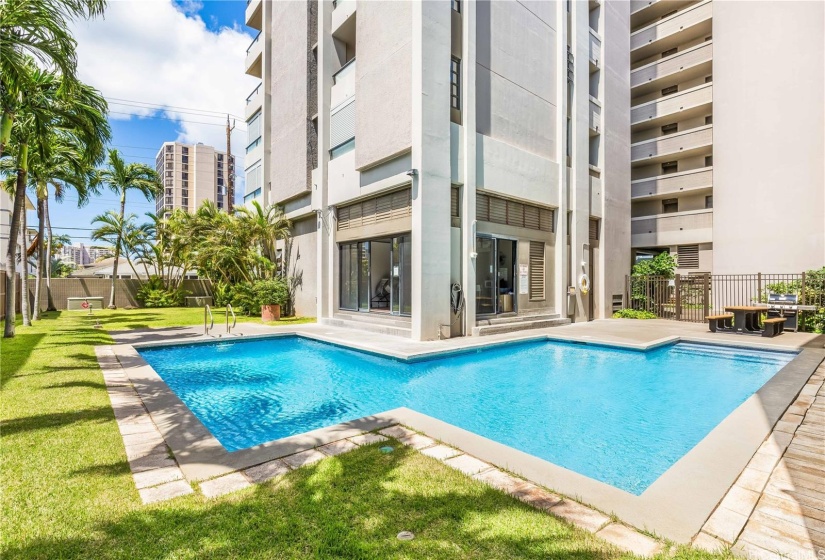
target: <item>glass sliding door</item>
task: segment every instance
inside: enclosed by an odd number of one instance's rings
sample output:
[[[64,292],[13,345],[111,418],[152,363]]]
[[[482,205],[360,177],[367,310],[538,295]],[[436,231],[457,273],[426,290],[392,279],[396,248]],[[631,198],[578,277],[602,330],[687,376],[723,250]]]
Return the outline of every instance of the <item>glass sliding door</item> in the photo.
[[[496,240],[488,237],[476,237],[476,250],[477,254],[476,263],[476,313],[479,315],[492,314],[496,313],[496,300],[497,286],[496,277],[497,273],[496,266]]]
[[[392,314],[407,315],[411,314],[411,237],[408,235],[376,240],[339,244],[339,280],[340,288],[339,309],[368,312],[372,309],[377,311],[382,308],[386,313],[387,307]]]
[[[359,269],[358,246],[357,242],[352,244],[341,244],[339,253],[340,259],[340,308],[350,310],[358,310],[358,275]]]
[[[358,253],[360,258],[359,267],[358,294],[358,311],[369,311],[370,304],[371,290],[370,257],[370,242],[362,242],[358,244]]]
[[[392,238],[391,265],[391,310],[393,314],[406,315],[411,314],[411,240],[410,236],[401,236]]]

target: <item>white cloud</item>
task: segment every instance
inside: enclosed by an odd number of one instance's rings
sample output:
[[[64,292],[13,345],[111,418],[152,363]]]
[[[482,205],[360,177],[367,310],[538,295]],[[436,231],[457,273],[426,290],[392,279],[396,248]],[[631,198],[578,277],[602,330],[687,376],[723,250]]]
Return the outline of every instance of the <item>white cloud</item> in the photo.
[[[237,115],[238,126],[233,135],[232,149],[239,161],[237,168],[241,171],[246,139],[243,117],[246,97],[260,81],[243,73],[246,50],[253,37],[239,29],[225,27],[213,32],[192,11],[199,3],[195,0],[176,6],[169,0],[121,0],[108,3],[105,18],[75,24],[74,32],[78,43],[78,72],[81,79],[99,89],[107,99],[115,98],[159,104],[169,108],[161,112],[110,103],[110,110],[131,115],[161,115],[179,119],[179,141],[205,143],[219,148],[225,145],[225,128],[204,123],[222,124],[225,120],[186,113],[185,108],[213,111]],[[112,113],[111,118],[134,118],[127,115]],[[238,1],[238,9],[242,12],[244,4]]]

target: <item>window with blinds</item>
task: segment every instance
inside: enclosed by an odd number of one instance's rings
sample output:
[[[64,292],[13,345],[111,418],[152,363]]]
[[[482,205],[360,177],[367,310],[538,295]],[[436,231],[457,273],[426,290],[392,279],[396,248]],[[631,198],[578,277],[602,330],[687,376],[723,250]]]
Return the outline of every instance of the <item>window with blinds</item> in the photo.
[[[699,268],[699,252],[698,245],[688,245],[686,246],[677,246],[677,266],[680,268]]]
[[[545,243],[530,241],[529,244],[529,299],[533,301],[545,300]]]
[[[355,104],[353,98],[352,102],[341,108],[331,115],[330,120],[330,147],[334,148],[352,139],[355,135]]]
[[[456,218],[460,216],[459,201],[459,190],[456,188],[451,188],[451,217]]]
[[[344,230],[385,222],[412,215],[411,204],[411,189],[399,191],[370,199],[351,205],[339,208],[337,212],[337,230]]]
[[[589,241],[599,241],[599,219],[589,218]]]
[[[530,229],[551,232],[553,231],[553,210],[508,200],[484,194],[477,194],[477,220]]]

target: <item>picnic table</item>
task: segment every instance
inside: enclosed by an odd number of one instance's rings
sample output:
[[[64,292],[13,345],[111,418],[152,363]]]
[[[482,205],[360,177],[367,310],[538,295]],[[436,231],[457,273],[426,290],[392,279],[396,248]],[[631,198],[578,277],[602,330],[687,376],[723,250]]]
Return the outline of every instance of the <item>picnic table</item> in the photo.
[[[760,323],[760,314],[767,312],[768,306],[725,306],[725,311],[734,314],[733,321],[733,328],[734,332],[743,333],[748,333],[759,332],[763,329]]]

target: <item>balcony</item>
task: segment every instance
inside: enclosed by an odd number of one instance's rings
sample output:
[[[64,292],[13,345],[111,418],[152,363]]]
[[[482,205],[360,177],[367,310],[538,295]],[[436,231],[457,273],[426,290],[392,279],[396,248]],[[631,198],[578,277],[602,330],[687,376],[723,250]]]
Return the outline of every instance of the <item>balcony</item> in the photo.
[[[589,50],[590,70],[591,72],[599,69],[601,58],[601,50],[602,42],[598,33],[591,28],[589,31]]]
[[[712,243],[712,232],[713,210],[698,210],[631,218],[631,246],[635,248],[642,247],[654,247],[704,243]]]
[[[259,137],[246,146],[246,151],[245,162],[247,165],[251,165],[258,161],[262,159],[263,155],[263,139],[259,135]]]
[[[631,71],[631,95],[635,97],[655,91],[671,85],[704,76],[711,75],[713,54],[712,41],[707,41],[667,57],[642,66]]]
[[[706,1],[690,6],[685,9],[636,31],[631,34],[630,39],[631,57],[632,61],[642,60],[695,39],[712,35],[712,7],[711,0]]]
[[[664,15],[675,10],[678,10],[695,3],[695,0],[630,0],[631,22],[631,30],[637,30],[649,23],[659,19]]]
[[[356,59],[353,58],[338,70],[333,76],[333,84],[331,88],[330,107],[334,110],[355,95],[355,89]]]
[[[682,132],[661,136],[651,139],[631,144],[631,162],[634,166],[645,165],[680,158],[704,154],[710,154],[713,140],[713,125],[706,125]]]
[[[246,52],[246,74],[254,76],[258,78],[262,78],[262,64],[263,42],[260,31],[257,36],[252,41]]]
[[[594,217],[601,218],[603,213],[602,211],[603,203],[603,194],[601,178],[590,175],[589,179],[590,187],[590,215]]]
[[[683,193],[700,194],[710,194],[713,185],[712,166],[697,169],[631,181],[631,197],[633,201],[649,199],[669,198]]]
[[[595,98],[591,96],[589,106],[589,122],[590,136],[594,136],[600,134],[601,128],[601,114],[602,110],[601,103]]]
[[[354,31],[355,21],[354,16],[356,12],[356,0],[334,0],[334,7],[331,18],[331,34],[337,38],[343,32],[347,35],[352,27]]]
[[[249,120],[254,114],[262,108],[263,100],[263,82],[256,87],[246,99],[245,112],[245,120]]]
[[[631,108],[631,126],[633,131],[661,125],[679,120],[684,120],[709,114],[712,109],[712,84],[708,83],[657,99]]]
[[[245,19],[246,25],[259,31],[263,29],[263,0],[247,0],[247,3],[245,13]]]

